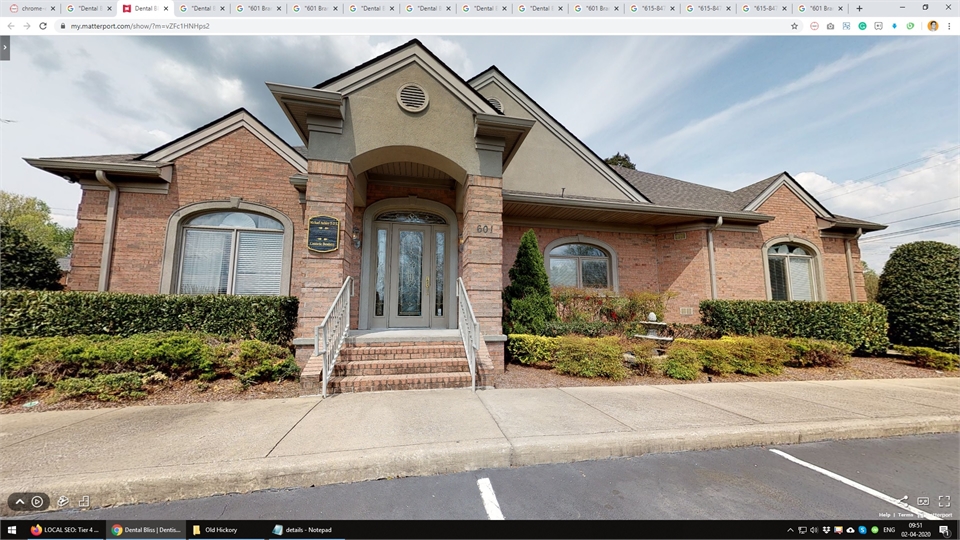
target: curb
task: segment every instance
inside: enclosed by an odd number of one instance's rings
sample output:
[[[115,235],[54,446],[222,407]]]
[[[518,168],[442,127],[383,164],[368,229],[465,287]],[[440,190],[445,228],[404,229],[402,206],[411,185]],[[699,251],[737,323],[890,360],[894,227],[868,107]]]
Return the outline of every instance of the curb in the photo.
[[[6,491],[37,491],[49,493],[83,493],[98,503],[98,507],[146,503],[153,503],[263,490],[298,488],[392,478],[455,473],[487,468],[500,468],[641,456],[645,454],[802,443],[829,440],[857,439],[960,432],[960,414],[884,419],[864,419],[756,425],[647,432],[615,432],[586,435],[526,437],[512,440],[497,438],[448,443],[347,451],[321,454],[269,457],[260,459],[178,466],[156,467],[124,473],[114,471],[57,478],[7,479],[1,480]],[[1,516],[17,516],[3,502],[0,511]]]

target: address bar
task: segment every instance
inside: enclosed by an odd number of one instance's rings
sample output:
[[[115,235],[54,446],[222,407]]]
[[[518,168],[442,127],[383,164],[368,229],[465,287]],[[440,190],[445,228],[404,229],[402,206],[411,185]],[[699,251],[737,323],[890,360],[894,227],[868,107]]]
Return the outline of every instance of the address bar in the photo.
[[[115,19],[56,20],[52,29],[58,34],[176,35],[193,34],[216,35],[261,35],[270,34],[313,35],[390,35],[403,34],[432,35],[667,35],[793,35],[806,33],[800,19],[768,18],[734,19],[685,17],[681,18],[619,18],[593,17],[589,19],[540,18],[528,19],[493,17],[472,19],[431,17],[418,18],[368,17],[349,19],[340,17],[322,18],[277,18],[242,19],[192,18],[187,22],[143,19],[119,22]]]

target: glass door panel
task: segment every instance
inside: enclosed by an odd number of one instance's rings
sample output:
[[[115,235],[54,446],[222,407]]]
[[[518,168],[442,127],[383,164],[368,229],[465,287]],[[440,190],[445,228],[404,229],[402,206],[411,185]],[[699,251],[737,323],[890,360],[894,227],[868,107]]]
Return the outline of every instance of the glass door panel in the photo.
[[[430,301],[432,267],[430,226],[405,226],[395,225],[393,237],[394,252],[392,269],[391,284],[395,286],[389,324],[390,327],[429,327],[430,315]]]

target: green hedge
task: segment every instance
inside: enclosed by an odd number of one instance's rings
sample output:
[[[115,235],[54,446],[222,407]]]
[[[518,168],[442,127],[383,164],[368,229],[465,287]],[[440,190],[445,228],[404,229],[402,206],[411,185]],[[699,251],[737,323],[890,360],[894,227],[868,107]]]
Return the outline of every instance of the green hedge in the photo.
[[[699,303],[703,324],[716,329],[723,335],[763,335],[787,338],[800,337],[841,342],[852,346],[858,353],[873,354],[884,352],[888,344],[887,335],[886,311],[882,305],[871,303],[814,302],[794,301],[750,301],[706,300]]]
[[[254,339],[280,345],[289,345],[297,324],[298,301],[296,297],[208,295],[144,295],[117,293],[20,291],[0,291],[0,336],[43,337],[104,334],[126,336],[152,332],[191,331],[247,339]]]

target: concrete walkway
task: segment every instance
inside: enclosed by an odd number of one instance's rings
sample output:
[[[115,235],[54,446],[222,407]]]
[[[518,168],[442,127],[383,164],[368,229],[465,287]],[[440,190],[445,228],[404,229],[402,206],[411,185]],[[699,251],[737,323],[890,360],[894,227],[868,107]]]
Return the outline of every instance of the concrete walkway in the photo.
[[[19,491],[69,496],[72,502],[87,494],[93,507],[199,497],[225,493],[457,472],[466,470],[635,456],[647,453],[960,431],[960,377],[894,380],[693,384],[682,385],[480,390],[438,390],[338,395],[324,400],[318,397],[0,415],[0,482],[5,516],[7,494]]]

